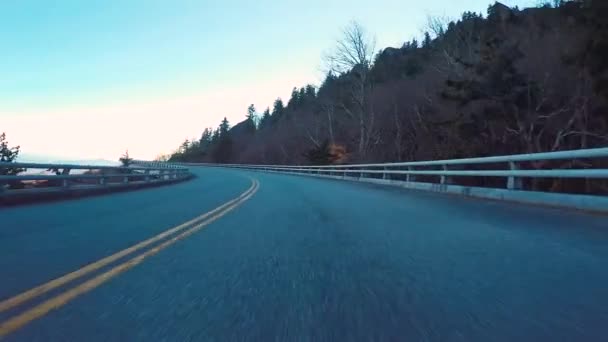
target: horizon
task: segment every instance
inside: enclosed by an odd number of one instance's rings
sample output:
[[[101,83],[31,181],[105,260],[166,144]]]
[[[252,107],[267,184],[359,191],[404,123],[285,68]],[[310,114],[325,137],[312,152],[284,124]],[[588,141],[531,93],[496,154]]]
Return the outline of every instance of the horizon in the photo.
[[[52,6],[30,1],[0,5],[0,44],[10,53],[0,56],[0,131],[5,131],[10,145],[19,145],[24,156],[47,156],[62,160],[116,160],[127,149],[137,159],[152,159],[161,154],[172,152],[185,139],[198,139],[206,127],[216,127],[224,116],[234,125],[244,119],[248,105],[253,103],[260,113],[280,96],[286,103],[293,88],[311,84],[318,85],[323,77],[320,56],[332,47],[342,28],[352,20],[358,20],[377,40],[377,50],[401,45],[412,38],[421,36],[428,16],[441,16],[456,19],[464,10],[485,13],[490,1],[468,0],[457,3],[431,0],[423,4],[409,1],[387,1],[381,6],[367,6],[363,1],[311,2],[302,8],[295,5],[265,1],[255,5],[239,0],[219,4],[181,1],[177,4],[159,1],[152,4],[139,0],[124,3],[116,1],[79,4],[64,1]],[[535,1],[500,1],[508,6],[533,7]],[[289,15],[298,10],[299,17]]]

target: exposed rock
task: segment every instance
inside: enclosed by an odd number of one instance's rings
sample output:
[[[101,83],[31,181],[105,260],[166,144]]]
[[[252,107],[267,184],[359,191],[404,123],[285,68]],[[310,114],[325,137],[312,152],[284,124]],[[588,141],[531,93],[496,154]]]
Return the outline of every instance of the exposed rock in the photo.
[[[496,19],[501,22],[507,22],[514,14],[512,9],[505,5],[499,2],[497,2],[493,5],[492,5],[489,11],[490,12],[489,19]]]

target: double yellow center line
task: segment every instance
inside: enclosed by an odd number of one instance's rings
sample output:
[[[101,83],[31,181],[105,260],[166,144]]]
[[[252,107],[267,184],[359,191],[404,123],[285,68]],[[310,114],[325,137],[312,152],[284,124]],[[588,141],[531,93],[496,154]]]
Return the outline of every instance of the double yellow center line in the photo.
[[[225,215],[252,197],[259,188],[258,180],[252,180],[252,184],[249,189],[236,198],[206,213],[128,248],[106,257],[77,270],[26,291],[15,296],[0,302],[0,313],[17,307],[41,295],[91,273],[128,255],[139,251],[159,241],[166,240],[152,248],[146,250],[126,261],[115,266],[109,270],[96,276],[41,303],[0,323],[0,338],[18,329],[53,310],[62,306],[78,296],[95,288],[119,274],[139,264],[147,258],[157,253],[178,241],[184,239]]]

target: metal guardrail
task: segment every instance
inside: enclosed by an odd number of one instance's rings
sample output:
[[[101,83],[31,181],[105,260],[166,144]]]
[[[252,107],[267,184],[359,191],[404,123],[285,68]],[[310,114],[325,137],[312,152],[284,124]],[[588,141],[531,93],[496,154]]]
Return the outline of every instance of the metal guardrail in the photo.
[[[581,178],[608,179],[608,169],[589,168],[581,169],[522,169],[521,164],[527,162],[536,162],[562,160],[572,160],[608,158],[608,148],[596,148],[577,150],[542,153],[445,160],[410,162],[363,164],[329,165],[314,166],[308,165],[258,165],[236,164],[216,164],[216,166],[287,173],[321,175],[333,176],[345,178],[380,178],[384,180],[390,180],[396,175],[405,176],[404,182],[416,182],[416,176],[437,176],[439,184],[448,185],[453,183],[451,177],[506,177],[506,190],[523,190],[522,178]],[[505,163],[508,169],[486,170],[472,169],[462,170],[457,169],[482,164],[500,164]]]
[[[190,173],[187,167],[164,163],[135,161],[129,166],[109,166],[61,164],[27,163],[0,162],[0,199],[24,194],[31,195],[56,192],[85,191],[121,187],[141,186],[148,184],[172,182],[191,177]],[[7,171],[12,169],[26,169],[27,173],[12,175],[7,175]]]

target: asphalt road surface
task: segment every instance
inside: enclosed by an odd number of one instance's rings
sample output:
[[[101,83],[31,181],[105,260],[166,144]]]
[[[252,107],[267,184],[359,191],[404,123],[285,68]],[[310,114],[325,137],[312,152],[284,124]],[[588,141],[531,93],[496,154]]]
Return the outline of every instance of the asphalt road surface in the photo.
[[[608,216],[462,198],[340,181],[230,170],[199,168],[196,179],[175,185],[74,200],[0,209],[0,341],[460,341],[608,341]]]

